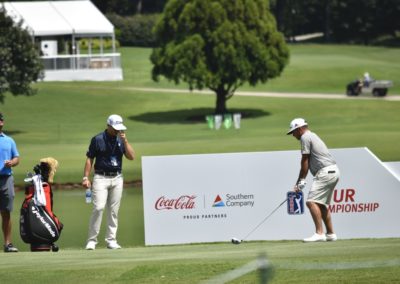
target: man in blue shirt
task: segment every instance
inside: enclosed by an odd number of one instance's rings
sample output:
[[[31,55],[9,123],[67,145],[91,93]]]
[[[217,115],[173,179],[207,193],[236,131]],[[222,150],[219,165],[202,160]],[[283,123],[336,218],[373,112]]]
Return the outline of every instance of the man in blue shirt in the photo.
[[[4,239],[4,252],[18,252],[18,249],[12,245],[11,240],[12,225],[11,222],[11,212],[13,208],[13,203],[15,194],[14,191],[14,181],[11,168],[19,164],[19,153],[17,149],[15,141],[10,137],[4,134],[2,131],[4,124],[4,117],[2,113],[0,113],[0,209],[2,220],[2,227]]]
[[[114,114],[107,119],[107,129],[92,138],[89,148],[86,154],[87,157],[84,169],[84,175],[82,184],[86,189],[92,187],[93,210],[90,220],[88,238],[86,248],[88,250],[94,250],[98,242],[97,237],[99,233],[104,209],[107,205],[107,227],[105,239],[108,249],[120,249],[121,247],[117,242],[116,238],[118,223],[118,214],[123,188],[122,163],[122,157],[124,156],[129,160],[134,160],[135,153],[132,147],[128,142],[125,132],[126,128],[123,124],[122,118],[118,115]],[[93,184],[90,183],[89,177],[93,164],[94,161],[94,171]]]

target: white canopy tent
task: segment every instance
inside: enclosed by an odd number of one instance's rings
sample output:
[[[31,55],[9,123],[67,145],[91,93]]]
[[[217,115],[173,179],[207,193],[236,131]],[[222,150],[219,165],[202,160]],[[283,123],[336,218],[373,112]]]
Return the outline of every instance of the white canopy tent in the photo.
[[[85,36],[90,35],[97,35],[112,36],[114,33],[114,27],[102,13],[96,8],[92,2],[85,0],[83,1],[55,1],[21,2],[5,2],[3,3],[8,15],[15,19],[16,21],[23,20],[23,26],[27,28],[31,31],[33,36],[75,35]]]
[[[44,62],[46,74],[45,80],[51,78],[49,70],[69,70],[73,69],[75,73],[70,79],[62,75],[58,74],[56,80],[87,80],[96,80],[107,79],[97,74],[93,76],[87,74],[88,70],[84,74],[76,74],[76,70],[89,69],[118,69],[117,76],[111,76],[110,79],[122,80],[122,71],[120,67],[120,55],[115,52],[115,42],[114,27],[92,2],[87,0],[79,0],[77,1],[49,1],[27,2],[4,2],[0,4],[4,7],[7,14],[16,22],[22,22],[22,27],[28,30],[36,42],[41,42],[41,51],[43,52],[43,42],[53,44],[55,52],[47,54],[44,52],[42,58]],[[70,50],[67,50],[67,55],[59,55],[57,51],[57,41],[67,38],[70,38]],[[88,53],[82,56],[77,41],[79,39],[88,39]],[[106,54],[103,53],[103,38],[111,38],[112,53]],[[92,55],[92,38],[100,38],[100,53]],[[113,70],[89,70],[104,73],[109,73]],[[46,43],[45,47],[49,47]]]

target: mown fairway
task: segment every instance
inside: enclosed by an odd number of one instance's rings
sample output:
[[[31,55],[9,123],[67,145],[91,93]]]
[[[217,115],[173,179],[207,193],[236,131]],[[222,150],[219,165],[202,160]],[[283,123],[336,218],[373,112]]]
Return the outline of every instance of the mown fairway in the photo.
[[[92,208],[92,204],[85,204],[84,190],[54,190],[54,213],[57,215],[64,226],[60,239],[56,242],[62,250],[67,249],[83,249],[86,244],[88,229],[89,219]],[[134,188],[126,185],[123,197],[119,217],[118,242],[124,247],[144,246],[144,226],[143,209],[142,192],[140,188]],[[15,208],[15,212],[12,217],[14,226],[13,235],[13,243],[17,246],[20,251],[30,251],[30,245],[24,243],[19,235],[19,211],[24,195],[23,191],[16,192]],[[105,227],[104,221],[100,234],[98,248],[105,248],[106,246],[104,239]],[[106,220],[106,213],[102,220]]]
[[[272,283],[398,283],[400,279],[400,241],[396,239],[385,239],[383,240],[354,240],[338,241],[334,243],[325,243],[305,244],[293,241],[261,242],[244,243],[240,245],[233,245],[229,243],[157,247],[142,247],[128,248],[116,251],[101,249],[94,251],[74,250],[63,250],[57,253],[34,253],[26,252],[4,256],[0,258],[0,277],[3,283],[162,283],[197,283],[230,271],[258,258],[260,254],[266,254],[273,267]],[[257,283],[259,278],[257,272],[252,272],[228,283]]]
[[[148,59],[151,50],[140,48],[122,48],[122,55],[125,81],[121,82],[58,82],[37,84],[38,94],[32,97],[13,97],[8,95],[1,110],[6,116],[5,131],[12,135],[18,144],[22,160],[20,166],[15,169],[16,181],[21,185],[23,177],[41,157],[52,155],[61,163],[55,182],[80,182],[86,150],[91,137],[104,129],[107,116],[112,113],[122,114],[128,127],[128,137],[137,150],[138,158],[134,163],[125,163],[125,175],[128,180],[141,179],[140,156],[148,155],[282,150],[299,148],[296,141],[284,135],[289,122],[293,117],[304,116],[309,120],[312,128],[323,136],[331,148],[352,147],[368,147],[384,161],[400,160],[400,150],[392,144],[400,138],[399,102],[383,101],[378,99],[365,101],[358,98],[347,100],[299,99],[245,97],[234,96],[228,103],[228,108],[233,112],[241,112],[249,116],[242,121],[242,127],[239,131],[229,130],[213,131],[208,129],[203,116],[213,113],[215,95],[202,95],[137,91],[133,87],[174,88],[173,84],[163,80],[159,83],[152,82],[150,74],[151,65]],[[291,62],[282,76],[256,88],[245,87],[241,90],[294,92],[344,93],[345,84],[367,70],[374,76],[394,80],[395,88],[388,93],[400,93],[400,50],[396,49],[344,46],[292,45],[291,50]]]
[[[85,159],[85,153],[91,137],[104,129],[108,114],[117,113],[123,116],[128,127],[127,136],[137,151],[137,158],[135,162],[124,161],[124,174],[127,181],[141,180],[141,157],[147,155],[289,150],[298,149],[298,141],[285,135],[290,119],[299,116],[307,118],[313,130],[323,137],[330,148],[367,147],[384,161],[400,161],[400,149],[396,143],[400,138],[400,101],[387,101],[379,99],[365,100],[358,98],[341,100],[321,99],[243,97],[235,96],[227,104],[232,112],[241,112],[247,115],[242,121],[242,128],[216,131],[207,128],[204,115],[213,113],[215,98],[211,95],[203,95],[138,91],[133,88],[186,88],[162,80],[159,84],[152,82],[150,76],[149,49],[123,48],[122,53],[125,80],[120,82],[37,83],[38,95],[31,97],[7,97],[0,110],[6,115],[4,130],[16,140],[21,156],[21,164],[14,169],[16,183],[22,186],[24,177],[42,157],[52,156],[59,160],[60,166],[55,178],[56,183],[80,183]],[[19,209],[24,193],[18,190],[15,204],[13,240],[23,253],[4,255],[0,259],[0,283],[115,283],[196,283],[240,266],[254,259],[265,251],[276,269],[273,283],[307,283],[336,282],[343,283],[400,282],[400,239],[372,240],[349,240],[308,246],[298,242],[276,242],[246,243],[242,245],[218,244],[144,248],[143,215],[141,188],[127,186],[121,208],[119,237],[123,250],[113,251],[105,250],[103,242],[95,252],[84,252],[90,209],[84,202],[84,192],[80,189],[55,191],[55,212],[66,225],[59,242],[62,250],[58,253],[29,253],[29,247],[20,240],[18,228]],[[241,90],[254,91],[344,93],[345,84],[366,71],[378,79],[394,80],[395,86],[388,95],[400,94],[400,50],[394,49],[345,46],[291,45],[291,63],[280,78],[254,88],[244,86]],[[234,283],[254,283],[257,276],[253,273],[238,280]]]
[[[13,97],[9,95],[0,110],[7,116],[5,130],[14,137],[18,144],[22,160],[15,173],[17,183],[22,184],[23,177],[41,157],[52,155],[61,162],[56,183],[80,182],[86,150],[91,137],[104,129],[107,116],[112,113],[119,113],[125,118],[128,129],[128,137],[137,150],[138,158],[134,163],[125,162],[125,175],[128,181],[141,179],[140,157],[146,155],[286,150],[298,148],[298,143],[293,139],[284,135],[290,120],[298,115],[307,118],[312,128],[322,136],[331,148],[354,147],[368,147],[384,161],[400,161],[400,149],[393,144],[400,139],[400,101],[364,100],[358,98],[343,100],[303,99],[246,97],[234,96],[228,103],[228,108],[233,112],[241,112],[247,115],[242,122],[242,127],[239,131],[231,130],[212,131],[207,128],[204,116],[213,113],[215,95],[203,95],[138,91],[134,87],[175,88],[173,84],[163,80],[159,83],[152,82],[150,76],[149,49],[133,48],[123,48],[122,53],[125,80],[121,82],[88,82],[38,83],[38,95],[31,97]],[[245,87],[241,90],[295,92],[344,93],[345,84],[366,69],[373,75],[378,74],[395,82],[395,87],[388,94],[400,93],[399,69],[400,51],[396,49],[343,46],[295,45],[291,47],[291,62],[281,77],[257,88]]]
[[[362,76],[367,70],[374,79],[384,80],[392,80],[394,84],[394,88],[390,89],[389,94],[400,94],[400,71],[398,67],[400,63],[400,49],[394,48],[370,47],[337,45],[291,44],[290,47],[291,56],[289,65],[286,67],[281,77],[271,80],[266,84],[262,84],[255,87],[245,86],[239,90],[249,90],[283,92],[337,93],[344,94],[346,84],[355,79]],[[138,48],[122,48],[123,57],[124,73],[124,85],[132,85],[144,87],[170,87],[187,88],[184,84],[176,86],[163,80],[159,83],[155,84],[151,79],[150,73],[151,69],[148,58],[150,54],[151,50]]]
[[[330,148],[368,147],[383,161],[400,161],[400,149],[393,144],[400,139],[400,101],[360,100],[291,99],[248,97],[235,97],[228,103],[231,110],[247,113],[252,116],[242,119],[242,128],[237,131],[233,129],[216,131],[208,129],[206,122],[202,117],[213,112],[214,97],[210,95],[197,95],[142,92],[125,90],[103,86],[81,87],[72,84],[56,86],[41,86],[41,93],[33,98],[8,98],[3,110],[7,118],[5,129],[16,139],[21,155],[21,164],[15,168],[16,181],[21,185],[24,176],[42,157],[53,156],[60,161],[60,167],[55,182],[80,182],[87,148],[91,137],[104,130],[107,116],[112,113],[119,113],[125,118],[128,129],[127,136],[137,151],[138,159],[133,162],[125,161],[125,175],[128,180],[141,179],[141,156],[150,155],[259,151],[298,149],[298,142],[291,137],[285,135],[290,120],[298,116],[307,117],[312,129],[323,137]],[[200,121],[189,121],[192,116],[200,116]]]

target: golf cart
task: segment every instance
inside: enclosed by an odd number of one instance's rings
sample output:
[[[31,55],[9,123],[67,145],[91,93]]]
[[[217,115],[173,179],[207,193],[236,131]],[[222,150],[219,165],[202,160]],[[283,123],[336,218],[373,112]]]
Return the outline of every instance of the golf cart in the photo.
[[[373,80],[367,84],[360,79],[358,79],[349,83],[346,88],[346,94],[349,96],[357,96],[361,94],[371,94],[374,96],[378,97],[382,97],[386,95],[388,91],[388,87],[389,88],[393,86],[393,82],[388,80]]]

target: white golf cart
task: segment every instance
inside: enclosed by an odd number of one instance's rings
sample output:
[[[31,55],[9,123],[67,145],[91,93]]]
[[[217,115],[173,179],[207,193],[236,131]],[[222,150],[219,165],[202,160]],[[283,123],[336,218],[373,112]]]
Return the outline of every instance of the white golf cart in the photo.
[[[357,79],[349,83],[346,88],[346,94],[349,96],[357,96],[361,94],[372,94],[373,96],[380,97],[386,96],[389,88],[393,86],[393,82],[389,80],[374,80],[370,82],[367,84],[361,80]]]

